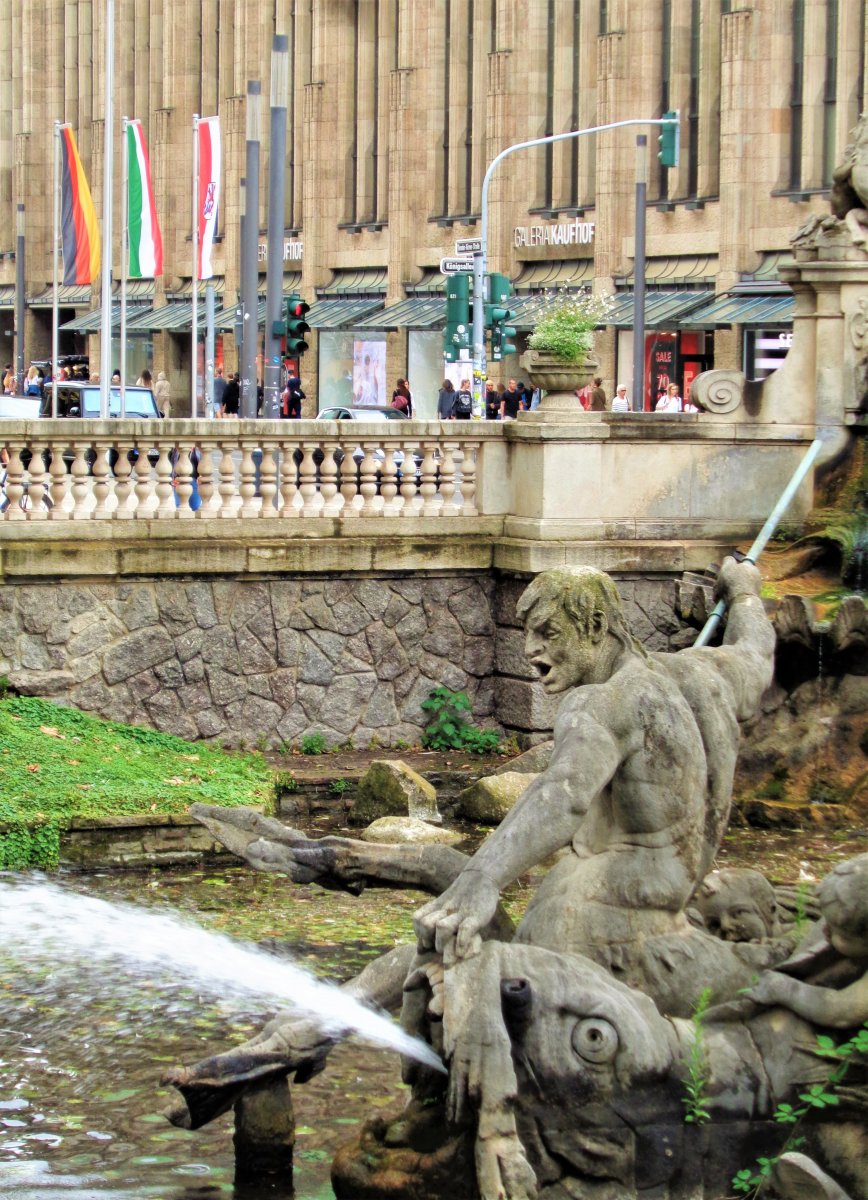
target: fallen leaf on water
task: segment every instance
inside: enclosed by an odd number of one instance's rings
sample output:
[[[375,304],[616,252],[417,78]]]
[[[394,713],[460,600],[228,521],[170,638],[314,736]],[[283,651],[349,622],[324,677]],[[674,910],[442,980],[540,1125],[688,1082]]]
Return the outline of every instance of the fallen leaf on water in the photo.
[[[41,770],[40,764],[32,763],[33,764],[28,764],[26,768],[29,772],[33,773],[37,772]]]

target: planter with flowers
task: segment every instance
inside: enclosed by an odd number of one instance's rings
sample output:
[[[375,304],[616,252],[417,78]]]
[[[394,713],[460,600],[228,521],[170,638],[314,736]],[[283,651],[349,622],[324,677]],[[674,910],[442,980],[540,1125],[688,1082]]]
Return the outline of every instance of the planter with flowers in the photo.
[[[562,294],[553,299],[537,322],[527,344],[529,348],[520,359],[534,386],[544,389],[546,393],[539,406],[542,411],[572,416],[584,412],[575,392],[589,383],[599,365],[593,354],[593,330],[605,320],[611,304],[610,297],[582,291],[576,294]]]

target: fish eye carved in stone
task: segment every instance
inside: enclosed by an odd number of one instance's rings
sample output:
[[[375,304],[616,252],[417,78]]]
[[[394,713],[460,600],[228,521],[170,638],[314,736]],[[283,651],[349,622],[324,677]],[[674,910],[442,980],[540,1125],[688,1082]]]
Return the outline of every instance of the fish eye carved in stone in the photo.
[[[591,1063],[600,1064],[610,1062],[616,1055],[619,1045],[618,1034],[614,1027],[604,1019],[595,1017],[581,1020],[576,1024],[572,1036],[572,1047],[578,1055]]]

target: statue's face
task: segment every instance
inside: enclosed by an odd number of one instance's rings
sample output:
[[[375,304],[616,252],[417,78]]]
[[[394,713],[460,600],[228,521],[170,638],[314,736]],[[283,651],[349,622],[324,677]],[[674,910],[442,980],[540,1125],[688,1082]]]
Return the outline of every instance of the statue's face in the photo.
[[[589,681],[599,653],[600,638],[580,630],[566,612],[554,601],[540,600],[525,616],[525,651],[529,662],[538,673],[544,689],[548,694],[558,694]]]
[[[723,887],[719,893],[707,898],[697,897],[694,902],[701,912],[708,932],[726,941],[735,942],[745,942],[758,941],[773,934],[772,923],[761,910],[756,902],[737,888]]]

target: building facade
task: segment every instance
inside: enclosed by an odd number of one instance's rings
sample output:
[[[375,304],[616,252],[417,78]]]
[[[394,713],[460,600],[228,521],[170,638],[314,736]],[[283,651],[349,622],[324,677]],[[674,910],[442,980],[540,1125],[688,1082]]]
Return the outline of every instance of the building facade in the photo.
[[[682,152],[676,169],[658,165],[656,127],[648,128],[645,345],[632,344],[637,128],[615,129],[513,154],[500,167],[489,190],[488,266],[513,280],[519,349],[540,307],[555,290],[585,287],[614,296],[607,325],[597,335],[597,350],[609,395],[617,379],[631,380],[634,352],[646,355],[648,402],[665,377],[677,380],[686,394],[693,375],[711,366],[740,368],[759,379],[784,357],[791,331],[791,295],[777,276],[795,230],[809,215],[825,213],[832,175],[865,102],[867,0],[496,0],[115,0],[114,162],[120,163],[121,116],[141,118],[150,149],[166,264],[163,278],[131,284],[128,371],[165,370],[179,394],[190,391],[193,115],[220,115],[223,140],[223,191],[215,256],[217,359],[235,368],[248,81],[261,80],[260,281],[264,297],[269,155],[268,104],[273,35],[287,34],[290,58],[284,225],[284,292],[299,291],[311,305],[312,345],[301,364],[309,411],[366,395],[388,404],[397,376],[409,376],[419,416],[434,416],[443,363],[444,289],[440,260],[454,255],[456,240],[480,235],[481,186],[487,165],[505,147],[524,140],[679,110]],[[97,208],[101,210],[104,158],[104,0],[0,0],[0,336],[12,362],[17,204],[25,205],[26,253],[25,359],[47,358],[51,344],[54,122],[72,123]],[[98,352],[99,282],[91,289],[62,289],[61,352]],[[516,358],[491,365],[494,379],[520,373]],[[110,247],[114,279],[121,278],[120,236]],[[121,229],[120,175],[112,228]]]

